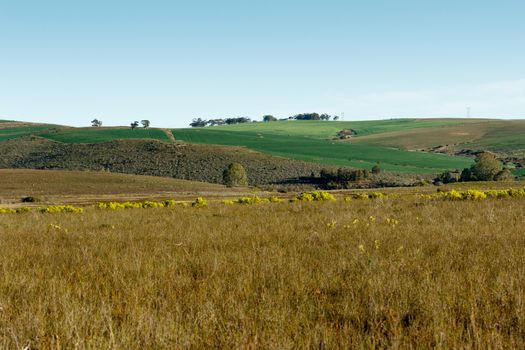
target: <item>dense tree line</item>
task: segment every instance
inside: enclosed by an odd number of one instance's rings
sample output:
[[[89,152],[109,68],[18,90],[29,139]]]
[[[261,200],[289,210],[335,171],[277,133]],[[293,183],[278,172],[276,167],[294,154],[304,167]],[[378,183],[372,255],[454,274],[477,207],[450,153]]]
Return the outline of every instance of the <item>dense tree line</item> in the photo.
[[[331,119],[335,121],[339,119],[339,117],[337,116],[332,116],[328,114],[308,113],[302,113],[304,114],[299,114],[289,118],[289,119],[300,120],[323,120],[327,121]]]
[[[245,117],[239,117],[235,118],[225,118],[213,119],[205,120],[207,119],[197,118],[193,119],[189,126],[193,127],[204,127],[208,126],[229,125],[235,124],[255,122],[249,118]],[[314,113],[303,113],[281,119],[278,119],[272,115],[266,115],[262,117],[262,121],[265,122],[283,121],[292,120],[316,120],[327,121],[332,120],[336,121],[339,120],[339,116],[332,116],[326,113],[322,114]]]
[[[190,124],[191,127],[203,127],[210,126],[225,125],[230,125],[244,123],[249,123],[253,121],[249,118],[245,117],[236,117],[238,118],[212,119],[208,120],[204,120],[200,118],[195,118]]]

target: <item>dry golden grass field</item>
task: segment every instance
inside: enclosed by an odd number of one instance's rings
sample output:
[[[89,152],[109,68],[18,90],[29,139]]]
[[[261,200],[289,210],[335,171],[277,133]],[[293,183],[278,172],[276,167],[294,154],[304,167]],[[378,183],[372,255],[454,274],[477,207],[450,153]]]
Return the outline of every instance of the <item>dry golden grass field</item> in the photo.
[[[70,203],[75,204],[88,204],[96,201],[113,200],[123,201],[128,200],[137,200],[155,198],[169,198],[174,197],[187,199],[202,195],[214,197],[220,197],[226,195],[238,195],[250,191],[243,189],[233,191],[221,185],[192,181],[150,176],[142,176],[105,172],[15,169],[0,169],[0,177],[2,185],[0,189],[0,206],[7,206],[20,205],[20,199],[25,196],[34,196],[40,199],[39,203],[52,204]]]
[[[0,349],[155,349],[210,348],[286,349],[309,348],[478,349],[525,348],[525,198],[511,198],[457,201],[408,195],[421,189],[398,190],[401,197],[345,201],[343,194],[336,194],[337,201],[261,203],[253,205],[229,204],[213,201],[202,207],[176,205],[168,208],[103,210],[87,205],[81,214],[67,213],[45,214],[37,212],[0,214]]]

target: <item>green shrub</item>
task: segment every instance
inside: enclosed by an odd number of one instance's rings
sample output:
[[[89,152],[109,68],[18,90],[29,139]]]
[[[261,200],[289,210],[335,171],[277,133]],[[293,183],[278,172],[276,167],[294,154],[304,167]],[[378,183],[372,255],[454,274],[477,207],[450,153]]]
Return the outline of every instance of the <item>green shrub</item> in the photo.
[[[26,196],[21,199],[21,202],[26,203],[32,203],[39,202],[40,200],[39,198],[31,196]]]

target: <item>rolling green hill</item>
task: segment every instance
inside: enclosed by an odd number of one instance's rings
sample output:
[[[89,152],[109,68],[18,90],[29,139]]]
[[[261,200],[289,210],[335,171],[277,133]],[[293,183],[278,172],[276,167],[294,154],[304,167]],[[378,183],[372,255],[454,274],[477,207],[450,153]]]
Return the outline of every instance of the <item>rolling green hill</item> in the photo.
[[[193,143],[229,145],[240,145],[258,151],[289,158],[334,165],[361,168],[370,168],[379,161],[383,169],[390,171],[422,173],[435,173],[448,169],[459,169],[468,166],[472,160],[467,158],[438,154],[414,152],[368,145],[334,141],[315,136],[292,134],[287,135],[275,134],[270,130],[259,129],[256,124],[251,131],[239,131],[226,128],[186,129],[173,130],[174,138]],[[290,124],[297,123],[306,123],[302,122],[289,122]]]
[[[466,151],[488,150],[499,153],[503,157],[511,156],[525,158],[525,120],[510,121],[471,119],[393,119],[373,121],[284,121],[265,123],[260,122],[201,128],[187,128],[170,130],[176,140],[191,143],[214,145],[240,146],[257,151],[287,158],[329,165],[370,169],[375,163],[380,163],[382,168],[388,171],[418,173],[436,173],[452,169],[461,169],[470,165],[473,159],[460,155]],[[169,130],[153,128],[132,130],[128,127],[73,128],[61,126],[0,121],[0,142],[11,139],[32,135],[64,143],[98,143],[124,139],[152,139],[170,143],[173,141]],[[345,129],[352,129],[357,135],[347,140],[336,140],[337,133]]]
[[[468,166],[472,160],[458,155],[467,150],[477,151],[488,150],[498,153],[502,157],[512,156],[525,157],[525,121],[521,120],[510,121],[473,119],[396,119],[392,120],[351,122],[336,121],[284,121],[265,123],[255,123],[207,128],[183,129],[172,130],[177,139],[195,143],[234,145],[240,145],[259,151],[286,157],[328,164],[361,168],[369,168],[379,161],[383,170],[422,173],[434,173],[448,169],[460,169]],[[334,140],[337,132],[345,129],[353,129],[357,135],[348,140]]]
[[[155,128],[139,128],[132,130],[128,127],[107,127],[95,128],[91,127],[81,128],[66,127],[62,126],[43,124],[33,124],[5,121],[0,121],[0,137],[0,141],[8,140],[30,135],[42,137],[52,140],[67,143],[94,143],[105,142],[122,139],[153,139],[168,142],[171,141],[163,130]]]
[[[96,143],[105,142],[122,139],[153,139],[168,142],[170,141],[165,132],[160,129],[153,128],[149,129],[139,128],[132,130],[129,128],[116,127],[106,128],[97,128],[90,127],[86,128],[68,128],[56,130],[49,130],[38,133],[38,136],[57,141],[67,143]]]

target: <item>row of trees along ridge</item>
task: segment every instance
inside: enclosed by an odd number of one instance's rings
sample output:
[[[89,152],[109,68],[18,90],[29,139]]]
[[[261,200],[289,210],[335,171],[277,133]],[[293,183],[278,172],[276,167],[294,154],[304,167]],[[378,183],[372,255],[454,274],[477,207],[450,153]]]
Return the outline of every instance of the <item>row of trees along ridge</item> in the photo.
[[[204,127],[209,126],[228,125],[244,123],[257,122],[246,117],[237,117],[239,118],[211,119],[207,120],[200,118],[195,118],[190,124],[191,127]],[[332,116],[328,114],[308,113],[301,113],[287,118],[279,119],[271,115],[266,115],[261,119],[265,122],[285,121],[292,120],[318,120],[327,121],[332,120],[336,121],[340,119],[339,116]]]

